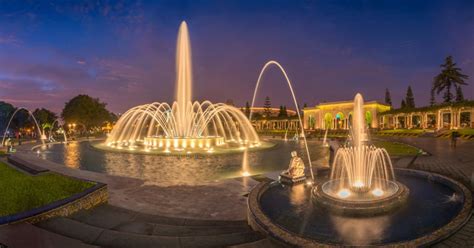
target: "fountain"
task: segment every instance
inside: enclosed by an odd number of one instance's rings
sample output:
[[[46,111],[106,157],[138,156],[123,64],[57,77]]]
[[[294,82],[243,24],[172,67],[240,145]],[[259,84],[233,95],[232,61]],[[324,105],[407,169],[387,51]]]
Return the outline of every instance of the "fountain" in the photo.
[[[349,144],[338,149],[335,156],[329,180],[319,185],[315,188],[314,193],[318,202],[332,210],[338,210],[345,213],[358,214],[368,213],[373,214],[383,211],[388,211],[397,206],[400,206],[403,201],[407,199],[409,191],[405,186],[395,180],[395,175],[391,161],[387,151],[383,148],[378,148],[370,144],[368,136],[368,128],[365,121],[364,102],[363,98],[361,94],[357,94],[354,99],[353,122],[351,125],[351,134],[349,138]]]
[[[4,145],[6,136],[11,123],[13,119],[18,112],[22,110],[26,111],[33,120],[37,129],[38,134],[41,141],[43,145],[45,145],[46,135],[43,133],[41,133],[41,129],[36,119],[32,113],[27,109],[23,107],[20,107],[16,109],[10,118],[7,125],[5,130],[3,134],[2,141],[0,145],[0,147],[3,147]]]
[[[299,125],[301,128],[301,135],[303,139],[305,147],[307,157],[309,165],[309,169],[311,177],[311,181],[308,183],[312,183],[314,180],[314,174],[312,166],[312,163],[304,129],[304,126],[302,120],[299,107],[294,90],[288,75],[281,64],[274,60],[270,60],[265,64],[261,70],[258,78],[256,84],[254,91],[251,105],[251,109],[254,109],[256,98],[261,81],[265,72],[270,66],[274,65],[280,70],[284,77],[286,81],[292,97],[298,118]],[[252,113],[250,111],[249,120],[252,120]],[[295,136],[297,137],[298,130],[297,128]],[[286,134],[285,137],[286,140]]]
[[[363,108],[364,102],[361,95],[357,94],[354,100],[353,121],[351,125],[351,132],[346,145],[337,150],[330,172],[322,170],[318,171],[314,187],[306,184],[295,184],[289,185],[279,180],[263,182],[254,187],[248,196],[248,222],[251,227],[269,237],[272,241],[285,247],[336,247],[359,246],[418,247],[431,246],[458,231],[470,219],[472,206],[472,193],[462,184],[445,176],[429,172],[410,169],[394,169],[387,151],[372,145],[368,136],[368,128],[365,122]],[[293,158],[288,170],[284,171],[284,175],[302,175],[299,165]]]
[[[210,101],[198,102],[192,102],[192,79],[191,50],[187,24],[183,21],[180,26],[178,35],[176,59],[176,101],[171,104],[157,102],[138,106],[129,110],[121,116],[106,141],[106,149],[110,149],[137,152],[152,152],[158,154],[165,154],[174,153],[179,154],[202,153],[210,154],[231,151],[243,151],[249,149],[253,150],[263,148],[270,145],[260,140],[256,132],[247,118],[238,108],[221,103],[214,104]]]
[[[49,138],[47,138],[51,141],[53,141],[53,130],[56,123],[58,126],[58,131],[63,134],[63,141],[66,145],[68,143],[67,136],[66,137],[66,132],[64,130],[64,126],[61,120],[60,119],[56,119],[51,125],[51,127],[49,133]]]

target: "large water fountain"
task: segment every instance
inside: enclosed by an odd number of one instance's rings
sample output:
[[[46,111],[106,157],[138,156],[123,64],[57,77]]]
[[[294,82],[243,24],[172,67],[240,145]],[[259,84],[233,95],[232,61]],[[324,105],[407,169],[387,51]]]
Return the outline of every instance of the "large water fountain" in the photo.
[[[345,144],[337,150],[330,172],[322,170],[317,173],[315,180],[317,184],[313,187],[303,184],[289,186],[281,183],[278,180],[263,182],[253,188],[248,197],[248,219],[252,228],[270,237],[272,241],[285,247],[331,247],[352,246],[425,247],[436,243],[457,231],[470,218],[472,205],[471,192],[459,182],[438,174],[410,169],[394,169],[387,151],[372,145],[368,135],[368,128],[365,122],[362,96],[358,93],[354,100],[353,121],[351,125],[351,134]]]
[[[335,156],[329,180],[315,188],[315,195],[318,202],[329,207],[333,210],[338,210],[355,214],[372,213],[383,211],[387,211],[399,205],[406,199],[409,191],[405,186],[395,180],[395,175],[391,161],[387,151],[383,148],[378,148],[370,144],[368,136],[368,127],[365,121],[364,102],[363,98],[361,94],[357,94],[354,99],[353,117],[351,125],[351,135],[346,145],[338,149]]]
[[[248,119],[238,108],[221,103],[214,104],[210,101],[198,102],[192,102],[192,74],[191,49],[187,25],[183,20],[180,26],[178,35],[176,59],[176,101],[171,104],[157,102],[138,106],[129,110],[121,116],[106,141],[107,148],[128,151],[163,153],[219,153],[229,151],[251,150],[261,148],[269,144],[261,141]]]

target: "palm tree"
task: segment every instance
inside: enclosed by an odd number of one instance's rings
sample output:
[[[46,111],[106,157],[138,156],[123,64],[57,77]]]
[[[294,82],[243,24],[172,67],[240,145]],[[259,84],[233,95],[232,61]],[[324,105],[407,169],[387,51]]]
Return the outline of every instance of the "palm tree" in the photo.
[[[433,91],[434,89],[438,95],[441,91],[445,91],[443,97],[445,102],[451,102],[454,97],[451,92],[451,88],[461,87],[461,85],[467,85],[467,83],[463,80],[468,79],[468,76],[461,73],[461,69],[457,67],[453,60],[452,56],[448,56],[445,60],[445,63],[441,65],[442,70],[440,74],[435,77],[433,83]]]

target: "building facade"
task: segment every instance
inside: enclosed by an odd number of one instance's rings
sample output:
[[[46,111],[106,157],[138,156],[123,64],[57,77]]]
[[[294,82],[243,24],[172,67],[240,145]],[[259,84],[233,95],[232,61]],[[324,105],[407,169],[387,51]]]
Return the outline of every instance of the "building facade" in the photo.
[[[451,129],[474,128],[474,101],[468,101],[460,103],[443,104],[430,107],[425,107],[409,109],[391,109],[390,106],[373,101],[369,101],[364,103],[364,109],[366,121],[369,128],[388,129],[431,129],[435,130],[446,129]],[[303,125],[306,130],[345,130],[349,129],[352,118],[352,114],[354,105],[353,101],[336,102],[322,103],[313,107],[308,107],[303,109]],[[277,117],[277,109],[272,110],[273,115],[268,118],[253,118],[252,123],[257,131],[286,130],[297,130],[299,127],[299,121],[294,111],[288,111],[288,117]],[[257,114],[262,110],[258,108],[254,110]]]
[[[343,101],[339,102],[334,102],[322,103],[313,107],[304,108],[304,128],[308,130],[323,129],[342,129],[344,130],[349,129],[352,118],[354,105],[354,101]],[[364,103],[364,111],[367,125],[371,128],[379,128],[379,124],[378,121],[380,113],[391,110],[390,106],[373,101]]]
[[[474,128],[474,101],[469,102],[458,103],[421,108],[417,108],[409,110],[399,110],[389,111],[381,114],[379,118],[380,127],[386,129],[435,129],[433,130],[448,129]]]

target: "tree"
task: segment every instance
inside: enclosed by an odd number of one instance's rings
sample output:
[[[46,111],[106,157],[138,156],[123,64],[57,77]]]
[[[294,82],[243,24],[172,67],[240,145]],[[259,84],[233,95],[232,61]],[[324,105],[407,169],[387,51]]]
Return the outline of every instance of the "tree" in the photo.
[[[389,92],[388,88],[386,88],[385,95],[385,104],[390,105],[388,106],[392,106],[392,103],[390,91]]]
[[[457,67],[453,60],[452,56],[448,56],[445,60],[445,63],[441,65],[442,71],[434,78],[433,85],[433,89],[438,94],[444,91],[443,97],[445,102],[451,102],[454,98],[451,92],[452,87],[456,88],[467,84],[464,79],[468,79],[468,76],[461,73],[461,69]]]
[[[33,115],[36,119],[43,130],[43,131],[48,128],[51,129],[54,121],[58,118],[56,114],[51,111],[44,108],[40,108],[42,109],[36,109],[33,113]]]
[[[407,107],[406,104],[405,100],[403,100],[402,99],[401,104],[400,108],[402,109],[405,109]]]
[[[61,114],[62,118],[68,123],[75,123],[84,125],[88,129],[95,127],[100,127],[104,122],[109,121],[113,121],[112,115],[106,108],[106,103],[102,103],[98,98],[93,98],[87,95],[78,95],[67,102]]]
[[[456,102],[461,102],[465,100],[464,97],[462,89],[460,86],[457,86],[456,89]]]
[[[281,105],[280,108],[279,112],[278,117],[286,117],[288,116],[286,108],[286,106]]]
[[[435,95],[435,91],[433,88],[430,93],[430,106],[434,106],[436,103]]]
[[[411,86],[408,86],[405,100],[406,106],[408,108],[415,108],[415,101],[412,89],[411,90]]]
[[[15,110],[15,107],[12,105],[8,103],[1,101],[0,102],[0,136],[2,136],[6,128],[6,126],[11,116]]]
[[[263,108],[264,108],[264,116],[266,117],[270,117],[271,113],[271,102],[269,97],[267,96],[266,96]]]
[[[244,112],[247,117],[250,117],[251,109],[249,102],[247,101],[245,105],[245,110]]]

